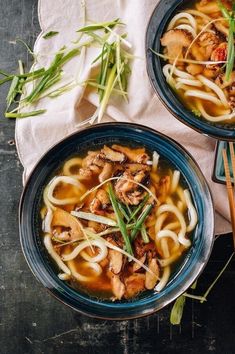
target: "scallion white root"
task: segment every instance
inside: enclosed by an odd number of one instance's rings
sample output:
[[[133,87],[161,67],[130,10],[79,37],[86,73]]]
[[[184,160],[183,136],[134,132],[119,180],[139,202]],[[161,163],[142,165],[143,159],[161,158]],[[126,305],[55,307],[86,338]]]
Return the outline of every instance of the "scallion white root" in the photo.
[[[79,211],[80,212],[72,211],[71,214],[76,217],[79,218],[86,220],[92,221],[114,227],[117,227],[117,222],[114,220],[110,218],[98,215],[91,213]]]

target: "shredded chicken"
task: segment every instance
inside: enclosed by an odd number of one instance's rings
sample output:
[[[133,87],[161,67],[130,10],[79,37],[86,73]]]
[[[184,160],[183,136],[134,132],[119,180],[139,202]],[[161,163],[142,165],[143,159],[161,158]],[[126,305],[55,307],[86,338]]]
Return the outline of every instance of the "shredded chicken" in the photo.
[[[99,175],[99,181],[100,183],[106,180],[112,176],[113,168],[112,164],[111,164],[107,162],[108,163],[105,163],[102,171]]]
[[[204,68],[203,67],[202,65],[196,64],[189,64],[186,69],[189,74],[194,75],[198,75],[202,73]]]
[[[105,145],[98,156],[99,158],[109,162],[117,162],[121,163],[125,162],[126,158],[124,154],[120,152],[116,151],[113,149]]]
[[[219,37],[215,34],[211,32],[203,32],[198,38],[196,42],[191,46],[191,52],[193,56],[196,60],[202,61],[206,61],[209,60],[212,53],[215,48],[220,42]]]
[[[111,278],[111,281],[112,291],[116,299],[120,300],[123,296],[125,292],[125,287],[124,285],[121,281],[118,275],[114,274],[113,274]]]
[[[146,288],[149,289],[149,290],[154,288],[157,282],[159,275],[159,268],[157,263],[157,259],[156,258],[152,258],[149,262],[148,265],[149,269],[155,274],[157,275],[155,276],[151,273],[150,272],[146,272],[145,285]]]
[[[142,164],[146,164],[149,160],[150,159],[144,148],[139,148],[134,150],[127,147],[122,146],[118,145],[113,145],[112,147],[113,149],[122,153],[125,154],[129,161],[132,162]]]
[[[124,296],[127,298],[131,298],[135,296],[139,293],[145,289],[145,274],[136,273],[126,278],[124,282],[125,284],[126,290]]]
[[[211,60],[214,61],[226,61],[227,57],[227,44],[228,43],[225,42],[221,43],[215,48],[211,54]]]
[[[99,214],[103,215],[104,214],[104,210],[109,206],[110,202],[107,192],[103,189],[99,189],[96,194],[94,199],[91,201],[90,206],[90,211],[95,214]]]
[[[108,253],[109,263],[109,267],[113,274],[119,274],[122,268],[123,262],[123,255],[119,252],[115,250],[110,249]]]

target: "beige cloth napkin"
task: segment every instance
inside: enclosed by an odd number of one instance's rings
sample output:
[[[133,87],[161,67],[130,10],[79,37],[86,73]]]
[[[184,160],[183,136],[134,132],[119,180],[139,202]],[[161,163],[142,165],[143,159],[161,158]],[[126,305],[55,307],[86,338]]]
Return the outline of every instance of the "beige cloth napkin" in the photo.
[[[68,44],[77,38],[76,30],[84,24],[84,9],[87,19],[95,21],[105,21],[119,18],[127,24],[128,39],[133,45],[132,53],[143,59],[135,59],[132,64],[132,72],[129,82],[129,105],[116,98],[111,101],[107,109],[107,120],[134,122],[145,125],[160,131],[173,138],[184,146],[194,157],[199,164],[211,188],[216,208],[216,233],[223,233],[231,231],[231,226],[228,222],[229,216],[227,197],[225,187],[212,182],[211,177],[214,158],[215,140],[204,136],[187,127],[174,118],[165,108],[155,95],[151,87],[146,73],[145,54],[145,33],[149,18],[158,1],[155,0],[43,0],[39,0],[38,6],[39,20],[42,31],[37,40],[34,49],[39,55],[38,59],[39,63],[45,66],[49,64],[55,52],[59,50],[63,45]],[[32,169],[43,154],[53,145],[67,135],[77,130],[76,124],[93,113],[98,104],[98,98],[94,92],[84,96],[84,89],[80,86],[76,86],[73,90],[55,99],[44,98],[33,109],[47,108],[46,114],[16,121],[16,139],[19,156],[24,167],[24,184]],[[67,63],[65,67],[65,82],[76,76],[78,81],[89,77],[90,65],[96,54],[97,49],[90,48],[80,56]],[[59,30],[59,35],[47,40],[41,37],[50,30]]]

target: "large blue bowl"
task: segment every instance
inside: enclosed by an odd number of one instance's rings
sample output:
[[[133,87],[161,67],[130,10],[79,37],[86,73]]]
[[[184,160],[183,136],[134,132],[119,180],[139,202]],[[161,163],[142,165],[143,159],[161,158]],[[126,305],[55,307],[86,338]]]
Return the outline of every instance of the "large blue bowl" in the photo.
[[[198,117],[185,107],[177,95],[173,91],[168,84],[163,74],[162,69],[164,62],[161,58],[156,56],[151,50],[152,49],[158,53],[162,53],[162,50],[160,41],[167,28],[169,22],[175,14],[183,7],[187,7],[189,4],[189,0],[160,0],[153,12],[148,25],[146,33],[146,62],[148,75],[151,83],[155,91],[162,102],[166,107],[178,120],[199,132],[217,139],[235,141],[235,125],[223,124],[214,124],[202,118]]]
[[[65,304],[80,312],[90,316],[108,319],[125,319],[134,318],[150,314],[167,305],[185,291],[196,279],[204,267],[210,255],[213,245],[214,215],[213,204],[209,188],[197,164],[184,148],[173,140],[155,131],[143,126],[133,124],[107,123],[85,129],[68,137],[56,145],[43,156],[33,171],[23,192],[20,204],[20,236],[23,252],[30,268],[36,277],[54,296]],[[155,150],[160,154],[161,158],[167,160],[176,168],[180,170],[191,192],[199,217],[199,222],[192,236],[192,246],[182,262],[175,271],[165,289],[159,293],[152,291],[147,291],[131,301],[124,300],[118,302],[102,301],[73,289],[58,278],[55,266],[51,261],[44,248],[40,234],[40,219],[39,212],[42,199],[43,188],[53,174],[68,157],[91,149],[95,149],[107,144],[113,143],[128,144],[139,146],[144,146],[151,151]]]

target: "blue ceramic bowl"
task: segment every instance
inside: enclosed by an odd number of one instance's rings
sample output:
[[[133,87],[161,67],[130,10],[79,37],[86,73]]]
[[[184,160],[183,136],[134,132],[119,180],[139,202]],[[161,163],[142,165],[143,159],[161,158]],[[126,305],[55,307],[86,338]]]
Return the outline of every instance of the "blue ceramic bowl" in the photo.
[[[153,12],[148,25],[146,35],[146,62],[148,75],[151,83],[154,89],[162,102],[166,107],[178,120],[199,132],[217,139],[224,140],[235,140],[235,125],[232,126],[228,124],[214,124],[202,118],[195,116],[191,111],[186,108],[167,83],[162,71],[162,69],[164,62],[161,58],[156,56],[150,49],[152,49],[158,53],[162,53],[162,49],[160,41],[167,28],[169,22],[175,14],[183,7],[187,7],[189,2],[186,0],[161,0],[156,7]]]
[[[36,166],[28,180],[21,199],[19,221],[21,243],[24,254],[29,266],[36,277],[54,296],[65,304],[82,313],[95,317],[109,319],[125,319],[134,318],[150,314],[162,308],[178,297],[195,281],[207,262],[213,245],[214,213],[211,195],[207,184],[198,166],[191,156],[176,142],[157,132],[146,127],[134,124],[112,123],[107,123],[84,129],[68,137],[56,145],[44,155]],[[128,144],[139,146],[144,146],[151,151],[157,150],[162,159],[168,160],[176,168],[180,170],[191,192],[199,217],[199,222],[192,236],[192,246],[181,263],[172,275],[170,281],[162,292],[147,291],[131,301],[124,300],[119,302],[103,301],[74,290],[57,276],[58,271],[45,251],[40,234],[40,227],[41,223],[39,213],[42,197],[43,188],[53,174],[68,157],[92,149],[96,149],[104,145],[113,143]]]

